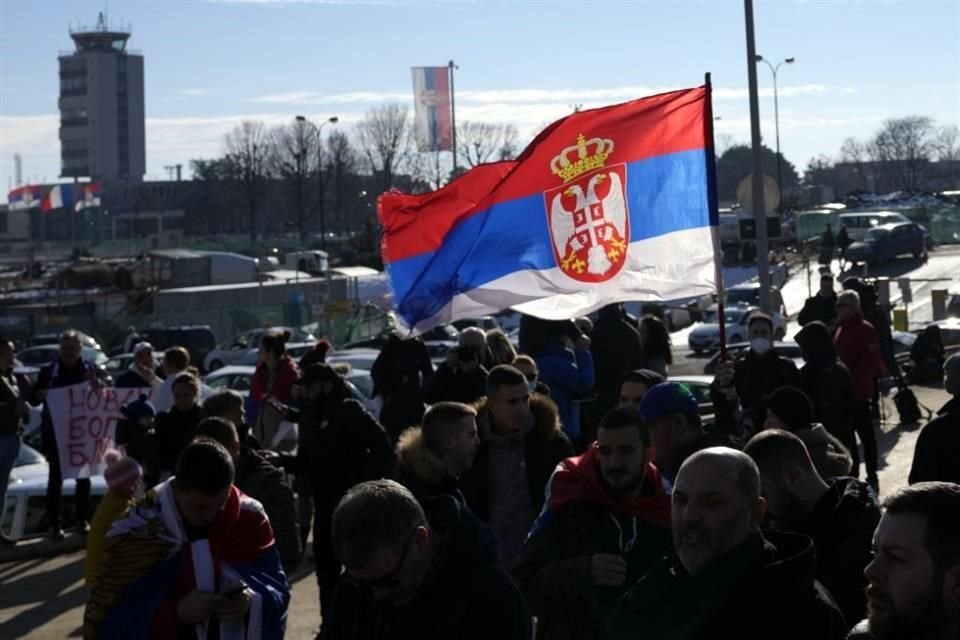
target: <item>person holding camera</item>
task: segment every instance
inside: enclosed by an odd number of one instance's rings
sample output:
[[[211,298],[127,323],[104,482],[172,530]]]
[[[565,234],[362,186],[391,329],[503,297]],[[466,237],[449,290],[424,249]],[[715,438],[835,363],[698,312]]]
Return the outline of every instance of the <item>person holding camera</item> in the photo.
[[[486,336],[480,328],[469,327],[460,333],[458,346],[447,353],[446,361],[439,366],[434,376],[427,395],[427,403],[432,404],[443,401],[460,402],[466,404],[472,404],[484,396],[488,371],[482,363],[481,358],[486,348]]]

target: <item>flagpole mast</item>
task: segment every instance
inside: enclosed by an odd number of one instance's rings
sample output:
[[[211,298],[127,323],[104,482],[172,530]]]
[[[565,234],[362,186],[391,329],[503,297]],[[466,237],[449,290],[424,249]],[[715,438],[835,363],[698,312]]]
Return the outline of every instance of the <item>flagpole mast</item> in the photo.
[[[455,178],[457,169],[457,155],[456,132],[455,109],[454,74],[454,70],[457,68],[453,60],[449,60],[449,71],[450,98],[451,118],[451,132],[452,140],[451,144],[453,164],[451,175]]]
[[[719,234],[719,212],[716,177],[716,165],[712,103],[712,85],[711,74],[707,71],[704,83],[706,90],[706,104],[704,117],[705,141],[705,152],[707,184],[707,192],[709,215],[714,254],[715,277],[717,297],[718,323],[721,361],[726,358],[726,340],[724,286],[722,263],[722,247]]]
[[[752,206],[756,229],[757,261],[759,285],[759,306],[764,313],[770,313],[770,291],[768,257],[768,242],[766,212],[764,198],[762,162],[762,144],[760,128],[753,11],[753,0],[744,0],[748,70],[749,102],[750,109],[753,174],[752,179]]]

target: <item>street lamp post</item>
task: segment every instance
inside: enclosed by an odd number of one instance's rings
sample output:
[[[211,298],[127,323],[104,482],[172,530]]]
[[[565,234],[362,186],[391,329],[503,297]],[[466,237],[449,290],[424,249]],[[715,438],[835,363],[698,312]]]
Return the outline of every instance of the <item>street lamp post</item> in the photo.
[[[339,121],[337,116],[332,116],[323,122],[318,126],[302,115],[297,115],[296,120],[304,123],[312,127],[317,136],[318,144],[318,175],[319,197],[319,207],[321,234],[321,248],[326,248],[324,193],[324,186],[322,172],[322,140],[321,133],[324,126],[331,123],[335,124]],[[301,227],[301,238],[304,230]]]
[[[773,77],[774,93],[775,115],[775,131],[776,143],[777,165],[777,183],[779,194],[778,215],[782,213],[782,205],[783,201],[781,160],[779,130],[778,103],[778,97],[777,74],[781,65],[786,64],[792,64],[796,61],[794,57],[789,57],[778,63],[775,66],[758,54],[755,58],[757,62],[763,62],[770,68]]]

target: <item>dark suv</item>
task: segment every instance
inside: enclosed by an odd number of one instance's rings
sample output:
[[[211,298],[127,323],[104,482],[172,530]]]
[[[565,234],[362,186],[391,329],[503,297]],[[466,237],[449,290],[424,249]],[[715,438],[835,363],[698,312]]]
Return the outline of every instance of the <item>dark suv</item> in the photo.
[[[862,262],[873,265],[885,262],[904,254],[910,254],[915,258],[920,258],[927,249],[924,230],[920,225],[910,222],[883,224],[875,227],[866,232],[863,240],[852,244],[846,251],[845,259],[852,263]]]
[[[203,372],[203,366],[206,355],[217,346],[216,339],[209,326],[203,326],[189,326],[162,328],[150,328],[142,332],[143,338],[150,343],[156,351],[164,351],[169,348],[181,346],[187,349],[190,355],[190,363]]]

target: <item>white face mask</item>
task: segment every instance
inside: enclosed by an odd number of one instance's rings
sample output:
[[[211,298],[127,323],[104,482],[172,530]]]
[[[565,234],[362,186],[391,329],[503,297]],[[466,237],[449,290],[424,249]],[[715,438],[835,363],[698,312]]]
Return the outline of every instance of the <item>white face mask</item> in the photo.
[[[535,391],[536,391],[537,380],[527,380],[527,383],[528,389],[531,393]]]
[[[751,350],[758,354],[764,354],[769,351],[771,347],[771,343],[768,339],[764,338],[755,338],[750,341],[750,346]]]

